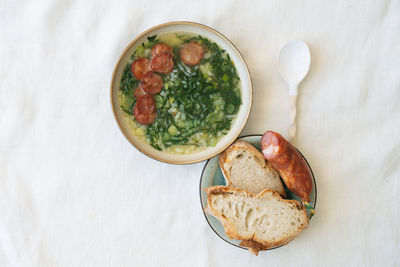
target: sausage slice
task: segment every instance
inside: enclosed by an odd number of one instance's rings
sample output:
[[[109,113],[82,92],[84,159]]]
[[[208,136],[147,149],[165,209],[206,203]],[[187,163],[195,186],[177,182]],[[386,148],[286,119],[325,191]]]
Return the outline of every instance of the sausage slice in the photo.
[[[163,53],[159,54],[158,54],[153,57],[150,64],[150,68],[154,71],[164,74],[168,74],[169,73],[173,70],[174,64],[174,60],[172,54],[168,52]]]
[[[137,99],[141,96],[146,94],[146,91],[145,93],[141,85],[139,84],[135,90],[134,93],[134,97]]]
[[[149,114],[141,114],[138,110],[136,106],[136,104],[133,110],[134,114],[134,115],[136,119],[140,124],[145,125],[151,124],[155,121],[156,117],[156,112]]]
[[[154,122],[156,118],[156,114],[157,112],[154,99],[151,95],[144,95],[140,97],[139,97],[134,107],[133,112],[136,120],[140,123],[144,125],[150,124]]]
[[[180,55],[181,59],[185,64],[190,66],[194,66],[200,63],[200,62],[203,58],[204,54],[204,49],[202,45],[195,41],[191,41],[193,42],[186,43],[180,50]]]
[[[146,58],[142,58],[134,61],[131,66],[131,71],[133,75],[134,75],[136,79],[141,80],[144,74],[151,70],[150,67],[150,60]]]
[[[172,56],[173,50],[170,46],[169,46],[163,43],[160,43],[156,45],[152,48],[151,57],[152,55],[152,59],[153,58],[158,55],[161,54],[166,53],[170,53]]]
[[[145,92],[149,94],[155,94],[159,93],[162,89],[163,83],[162,77],[159,75],[151,71],[149,72],[148,72],[143,76],[141,81],[141,85],[144,91]]]

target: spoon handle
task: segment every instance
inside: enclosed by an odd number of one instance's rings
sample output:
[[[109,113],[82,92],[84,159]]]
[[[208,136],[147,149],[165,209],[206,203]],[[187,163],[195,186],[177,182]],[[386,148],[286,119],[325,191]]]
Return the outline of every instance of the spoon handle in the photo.
[[[294,137],[296,133],[296,106],[297,94],[295,95],[290,95],[290,119],[289,136],[289,140],[292,140]]]

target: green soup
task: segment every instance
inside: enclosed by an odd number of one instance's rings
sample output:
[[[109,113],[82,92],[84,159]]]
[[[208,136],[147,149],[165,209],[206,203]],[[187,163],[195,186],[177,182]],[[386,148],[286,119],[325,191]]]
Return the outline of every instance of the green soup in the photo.
[[[137,48],[131,57],[131,61],[125,67],[120,84],[120,99],[121,107],[126,115],[126,119],[131,127],[134,134],[158,150],[174,153],[192,153],[214,145],[229,131],[241,105],[241,99],[240,80],[235,67],[228,53],[210,40],[201,36],[196,36],[186,33],[174,33],[160,36],[154,36],[148,37],[146,42]],[[134,118],[133,109],[136,103],[134,92],[140,83],[131,72],[131,63],[140,58],[151,58],[151,48],[158,43],[164,43],[173,49],[174,66],[172,72],[161,75],[163,82],[162,90],[154,96],[157,113],[155,121],[148,125],[142,125]],[[179,52],[183,45],[194,41],[204,46],[204,55],[200,63],[195,66],[189,66],[182,62]]]

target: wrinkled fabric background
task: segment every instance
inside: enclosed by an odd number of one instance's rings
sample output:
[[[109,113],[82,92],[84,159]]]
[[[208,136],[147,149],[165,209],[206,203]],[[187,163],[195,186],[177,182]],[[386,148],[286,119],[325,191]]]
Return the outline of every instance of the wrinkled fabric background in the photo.
[[[398,266],[400,246],[400,217],[398,205],[400,200],[400,0],[335,1],[86,1],[0,1],[0,267],[61,266],[352,266]],[[242,53],[249,66],[254,84],[254,97],[252,113],[242,134],[261,133],[269,129],[287,135],[289,119],[287,89],[277,70],[277,56],[280,48],[289,40],[302,39],[310,45],[312,60],[310,73],[301,85],[298,101],[298,131],[294,142],[307,158],[316,176],[318,188],[317,213],[306,231],[287,246],[255,256],[229,245],[217,237],[205,221],[199,202],[199,177],[205,162],[186,166],[176,166],[161,163],[146,157],[131,146],[120,132],[113,118],[109,97],[111,74],[121,52],[134,37],[154,25],[175,20],[195,21],[212,27],[229,37]]]

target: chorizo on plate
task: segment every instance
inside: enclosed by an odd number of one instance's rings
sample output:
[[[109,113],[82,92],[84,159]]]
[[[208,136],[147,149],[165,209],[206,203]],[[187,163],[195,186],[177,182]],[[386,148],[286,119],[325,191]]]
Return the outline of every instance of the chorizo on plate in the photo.
[[[310,202],[310,196],[312,189],[312,174],[308,165],[303,157],[298,150],[278,133],[271,131],[267,131],[263,136],[261,140],[261,148],[264,156],[278,171],[281,177],[288,188],[291,191],[298,196],[304,202]]]

